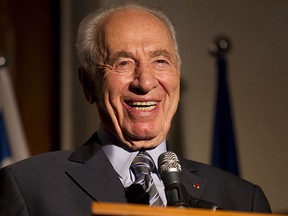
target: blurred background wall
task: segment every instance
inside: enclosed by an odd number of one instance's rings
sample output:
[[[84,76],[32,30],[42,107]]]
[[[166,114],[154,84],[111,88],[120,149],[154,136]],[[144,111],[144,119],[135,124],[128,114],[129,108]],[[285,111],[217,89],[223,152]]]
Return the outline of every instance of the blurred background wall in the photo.
[[[260,185],[264,190],[272,206],[274,212],[283,212],[288,210],[286,194],[288,194],[287,154],[288,148],[288,59],[287,55],[288,49],[288,0],[179,0],[145,0],[137,2],[164,10],[172,20],[177,30],[182,60],[182,90],[180,110],[174,120],[175,125],[169,138],[179,153],[188,158],[210,164],[216,93],[216,61],[207,50],[217,35],[224,34],[229,37],[233,45],[232,49],[228,54],[228,77],[239,161],[242,177]],[[44,1],[11,0],[1,4],[1,10],[5,12],[14,29],[15,37],[12,70],[13,81],[28,142],[33,155],[48,151],[79,146],[98,128],[98,117],[95,106],[91,106],[86,102],[77,77],[78,62],[75,53],[75,43],[77,28],[81,19],[88,13],[98,8],[111,6],[117,3],[123,3],[127,1],[105,0],[80,0]]]
[[[7,64],[10,75],[12,79],[22,121],[27,140],[30,146],[30,150],[32,155],[54,150],[59,149],[59,96],[59,49],[59,29],[60,31],[59,12],[60,8],[58,2],[46,0],[40,1],[34,0],[30,1],[26,0],[0,0],[0,55],[4,55],[7,59]]]

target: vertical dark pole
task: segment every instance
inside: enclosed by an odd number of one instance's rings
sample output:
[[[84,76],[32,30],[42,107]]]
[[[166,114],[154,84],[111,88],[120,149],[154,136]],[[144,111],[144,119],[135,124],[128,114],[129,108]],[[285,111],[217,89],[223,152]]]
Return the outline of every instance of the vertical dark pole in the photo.
[[[236,147],[233,125],[232,113],[230,105],[229,90],[227,80],[227,65],[226,54],[230,47],[230,43],[228,39],[224,37],[221,37],[216,39],[214,44],[211,46],[210,51],[216,59],[218,72],[218,75],[216,107],[214,125],[213,143],[212,154],[212,165],[220,168],[230,172],[236,175],[239,175],[238,161]]]

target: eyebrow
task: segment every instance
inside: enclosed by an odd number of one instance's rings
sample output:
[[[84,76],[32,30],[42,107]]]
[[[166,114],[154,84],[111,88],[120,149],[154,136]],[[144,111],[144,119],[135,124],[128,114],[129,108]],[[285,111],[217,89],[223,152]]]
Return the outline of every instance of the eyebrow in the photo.
[[[120,58],[133,58],[134,55],[132,53],[128,52],[121,50],[123,51],[116,52],[110,59],[109,57],[108,63],[111,65],[113,65],[116,60]]]
[[[170,52],[165,49],[158,49],[160,50],[155,50],[150,52],[150,54],[149,54],[151,58],[161,56],[163,56],[167,58],[171,61],[172,61],[172,56]]]
[[[110,59],[109,57],[108,63],[111,65],[113,65],[117,59],[122,58],[134,58],[134,57],[133,53],[122,50],[118,52],[116,52]],[[172,61],[172,56],[170,52],[165,49],[156,49],[158,50],[154,50],[150,52],[149,53],[149,57],[152,58],[160,56],[163,56],[167,58],[171,61]]]

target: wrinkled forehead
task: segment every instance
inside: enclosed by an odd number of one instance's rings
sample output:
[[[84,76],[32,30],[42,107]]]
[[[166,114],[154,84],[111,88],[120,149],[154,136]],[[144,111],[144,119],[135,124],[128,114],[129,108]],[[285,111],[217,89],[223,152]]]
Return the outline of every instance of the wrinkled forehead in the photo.
[[[172,56],[176,54],[172,37],[168,29],[164,23],[157,17],[149,12],[137,9],[121,9],[123,10],[116,11],[109,15],[103,24],[104,35],[105,41],[105,47],[110,51],[114,50],[115,46],[118,48],[126,46],[130,47],[137,46],[137,41],[148,48],[151,47],[159,49],[164,49],[169,50]]]
[[[133,8],[123,8],[125,9],[120,9],[110,13],[106,18],[104,24],[107,28],[111,27],[112,28],[122,24],[128,26],[138,23],[138,24],[142,23],[143,24],[150,25],[154,25],[158,27],[159,28],[167,29],[164,23],[158,18],[153,14],[147,11],[139,9]]]

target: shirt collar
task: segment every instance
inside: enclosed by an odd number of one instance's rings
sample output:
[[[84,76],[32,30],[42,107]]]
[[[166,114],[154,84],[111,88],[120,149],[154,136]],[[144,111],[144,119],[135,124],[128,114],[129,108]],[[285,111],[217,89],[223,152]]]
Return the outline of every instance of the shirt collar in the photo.
[[[104,151],[111,163],[115,170],[118,174],[120,178],[125,178],[125,175],[127,175],[129,169],[132,162],[134,158],[138,153],[140,151],[134,151],[129,148],[104,129],[103,125],[101,123],[98,130],[98,135],[99,139]],[[165,140],[156,147],[152,149],[147,150],[146,152],[149,153],[153,160],[155,164],[156,168],[158,168],[158,158],[160,154],[167,151],[166,142],[166,140]]]

